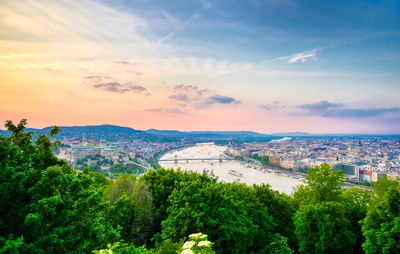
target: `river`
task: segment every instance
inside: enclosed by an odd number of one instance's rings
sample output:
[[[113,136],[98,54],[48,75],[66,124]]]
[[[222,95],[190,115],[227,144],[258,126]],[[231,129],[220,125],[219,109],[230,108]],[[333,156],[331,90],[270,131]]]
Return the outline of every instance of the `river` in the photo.
[[[159,161],[160,165],[165,168],[180,168],[183,170],[189,170],[201,173],[205,169],[213,172],[214,175],[218,177],[218,180],[222,182],[231,182],[238,181],[249,185],[266,183],[271,185],[272,189],[288,194],[292,193],[294,187],[302,183],[300,179],[296,179],[285,174],[276,175],[274,170],[270,172],[257,170],[252,168],[246,163],[235,160],[230,161],[224,160],[221,162],[214,160],[210,161],[206,160],[202,161],[198,160],[191,161],[179,160],[178,163],[171,161]],[[217,158],[226,151],[227,147],[225,146],[219,146],[212,144],[199,144],[194,146],[180,150],[176,150],[166,154],[161,157],[160,160],[174,160],[176,154],[178,159],[180,158],[188,158],[192,159],[199,158]]]

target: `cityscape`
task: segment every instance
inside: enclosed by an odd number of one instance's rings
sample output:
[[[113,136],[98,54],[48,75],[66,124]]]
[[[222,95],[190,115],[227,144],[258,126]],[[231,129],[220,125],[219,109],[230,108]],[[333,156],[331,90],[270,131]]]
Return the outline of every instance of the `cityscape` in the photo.
[[[255,154],[259,156],[268,158],[263,166],[277,169],[285,169],[295,172],[304,173],[309,169],[325,163],[338,170],[343,170],[348,180],[357,183],[372,183],[383,177],[394,179],[399,178],[400,164],[400,136],[320,136],[294,136],[292,137],[276,138],[266,142],[244,142],[238,143],[232,138],[223,139],[222,146],[226,147],[225,153],[233,157],[248,158]],[[176,137],[176,141],[152,142],[141,140],[130,141],[124,140],[110,142],[104,139],[98,140],[87,140],[83,134],[81,138],[66,138],[60,141],[62,145],[56,157],[65,160],[73,167],[82,169],[86,166],[94,168],[110,176],[110,169],[114,164],[134,164],[141,169],[137,171],[138,177],[149,169],[155,169],[160,166],[157,161],[165,154],[176,149],[184,149],[195,145],[199,140],[187,138],[183,139]],[[216,138],[206,138],[204,142],[212,141]]]
[[[400,254],[400,3],[396,0],[190,0],[0,0],[0,253],[49,254],[303,254]]]

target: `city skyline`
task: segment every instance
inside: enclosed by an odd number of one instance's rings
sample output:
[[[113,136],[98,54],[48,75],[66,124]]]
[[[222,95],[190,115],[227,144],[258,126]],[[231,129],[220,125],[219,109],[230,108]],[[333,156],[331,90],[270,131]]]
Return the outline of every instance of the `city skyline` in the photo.
[[[174,129],[182,131],[233,130],[249,130],[263,133],[292,132],[298,131],[321,134],[325,133],[400,134],[400,71],[400,3],[393,1],[338,1],[319,3],[312,1],[271,0],[265,1],[177,1],[166,3],[159,1],[99,1],[85,0],[78,3],[66,1],[6,1],[0,2],[0,121],[27,119],[30,127],[112,124],[143,130],[150,129]]]

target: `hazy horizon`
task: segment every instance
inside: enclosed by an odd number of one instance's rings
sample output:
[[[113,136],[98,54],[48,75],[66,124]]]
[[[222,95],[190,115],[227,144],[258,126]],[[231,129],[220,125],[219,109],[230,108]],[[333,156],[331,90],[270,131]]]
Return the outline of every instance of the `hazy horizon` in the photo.
[[[400,135],[400,133],[333,133],[313,132],[299,131],[277,132],[271,132],[269,133],[255,130],[247,129],[248,130],[242,129],[225,129],[217,130],[211,129],[207,130],[195,129],[191,130],[191,129],[187,130],[175,129],[155,129],[157,128],[139,129],[134,127],[115,124],[111,124],[107,123],[92,125],[94,124],[80,125],[52,125],[41,127],[34,127],[29,125],[29,122],[25,128],[34,129],[42,129],[54,126],[63,127],[78,127],[95,126],[112,125],[110,126],[127,127],[135,130],[144,131],[154,130],[165,131],[191,132],[254,132],[262,134],[270,135],[289,134],[293,135],[298,134],[301,136],[304,134],[307,135],[317,135],[326,136],[330,135],[337,136],[344,135],[342,136],[350,135],[348,136],[355,135],[363,135],[380,136],[378,135],[388,136],[392,135],[396,136]],[[0,127],[0,130],[6,130],[5,127]],[[18,121],[13,123],[15,124],[19,122]]]
[[[44,1],[27,0],[21,1],[4,0],[0,2],[0,121],[27,119],[29,128],[41,128],[52,125],[63,126],[112,124],[142,130],[152,129],[190,131],[254,131],[262,133],[303,132],[318,134],[400,134],[400,2],[388,0],[378,1],[329,1],[325,2],[284,0],[250,1],[188,1],[178,0],[165,2],[156,0],[126,1],[122,0]]]

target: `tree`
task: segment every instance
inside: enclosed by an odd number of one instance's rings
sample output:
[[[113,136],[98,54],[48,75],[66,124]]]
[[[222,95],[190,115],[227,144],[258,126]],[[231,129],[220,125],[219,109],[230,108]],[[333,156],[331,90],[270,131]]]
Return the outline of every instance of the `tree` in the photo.
[[[118,229],[114,228],[103,216],[107,206],[102,197],[102,190],[86,172],[78,174],[63,161],[57,159],[52,152],[52,148],[57,145],[52,143],[46,135],[39,135],[34,143],[31,132],[25,133],[26,120],[22,120],[16,127],[11,121],[6,121],[6,126],[12,133],[10,137],[0,136],[0,215],[1,240],[4,244],[1,248],[11,246],[20,253],[45,253],[88,252],[94,248],[104,246],[109,242],[117,240],[120,236]],[[57,128],[53,128],[48,135],[53,136],[58,132]]]
[[[307,183],[309,187],[313,190],[314,198],[315,200],[320,202],[324,201],[328,201],[337,200],[339,196],[342,191],[342,188],[344,184],[345,179],[342,171],[338,170],[336,171],[330,167],[330,165],[326,163],[322,163],[320,167],[311,168],[308,172],[308,176],[306,178]]]
[[[117,181],[110,184],[105,191],[104,196],[111,204],[107,217],[115,227],[119,225],[122,227],[121,234],[122,239],[128,242],[133,242],[137,245],[141,245],[150,240],[150,236],[153,218],[152,211],[152,197],[150,192],[145,183],[136,181],[135,176],[128,174],[123,174],[115,180]]]
[[[294,217],[294,223],[296,227],[295,233],[299,242],[299,251],[303,253],[352,253],[353,248],[355,241],[353,232],[350,229],[350,221],[346,218],[343,205],[337,202],[325,201],[317,204],[302,205],[296,213]]]
[[[290,248],[288,244],[288,239],[282,236],[278,233],[276,234],[275,234],[271,241],[271,243],[266,247],[265,252],[267,254],[294,254],[294,251],[291,249]]]
[[[367,189],[362,189],[357,187],[353,187],[344,191],[341,195],[341,202],[343,205],[346,218],[350,221],[350,229],[353,233],[355,235],[356,243],[355,242],[353,253],[364,253],[361,247],[363,242],[365,241],[365,237],[362,235],[361,226],[361,222],[366,216],[369,208],[374,198],[374,191]]]
[[[173,241],[178,241],[190,233],[199,232],[205,232],[215,244],[216,253],[244,253],[255,244],[255,238],[260,238],[265,240],[269,240],[268,233],[274,226],[273,219],[268,213],[266,208],[257,200],[254,195],[248,195],[247,192],[250,188],[241,184],[233,183],[228,184],[224,183],[203,183],[199,181],[182,182],[181,188],[173,191],[169,198],[171,205],[167,210],[168,216],[166,220],[162,222],[162,235],[163,239],[170,239]]]
[[[291,197],[283,193],[273,190],[269,185],[264,184],[260,185],[253,185],[252,187],[258,200],[268,209],[268,213],[273,217],[277,225],[274,231],[285,237],[289,238],[289,243],[292,248],[297,249],[297,242],[296,238],[294,234],[294,226],[292,218],[295,211],[292,204],[293,201]]]
[[[181,184],[187,181],[193,181],[198,180],[205,184],[211,182],[216,182],[216,179],[208,177],[206,173],[201,174],[197,174],[192,172],[184,172],[180,170],[168,169],[161,168],[157,170],[149,170],[146,174],[141,177],[141,179],[148,187],[152,195],[152,208],[154,219],[153,227],[151,231],[151,235],[156,235],[154,240],[162,242],[161,241],[159,233],[161,232],[161,222],[167,218],[167,209],[170,205],[168,198],[176,188],[178,191],[181,187]]]
[[[357,199],[363,197],[356,191],[350,191],[343,196],[343,191],[344,177],[341,171],[334,171],[328,164],[324,163],[319,167],[312,168],[308,172],[307,180],[308,186],[299,186],[297,190],[294,194],[294,205],[297,210],[294,217],[295,231],[299,246],[299,251],[306,253],[338,253],[336,252],[350,253],[354,248],[356,241],[361,241],[360,230],[356,223],[363,217],[363,210],[357,211],[351,205],[358,205],[358,208],[363,208],[362,204]],[[353,218],[357,221],[349,221],[349,218]],[[344,197],[347,202],[342,202]]]
[[[399,243],[400,235],[400,184],[389,187],[385,194],[381,198],[379,202],[369,209],[366,217],[362,223],[362,232],[366,239],[362,246],[364,251],[367,253],[400,253],[400,247]]]
[[[384,197],[387,192],[388,192],[390,188],[395,187],[399,184],[399,180],[397,179],[398,180],[391,179],[386,176],[382,178],[379,178],[377,182],[374,183],[375,194],[376,192],[378,199],[378,200]]]

